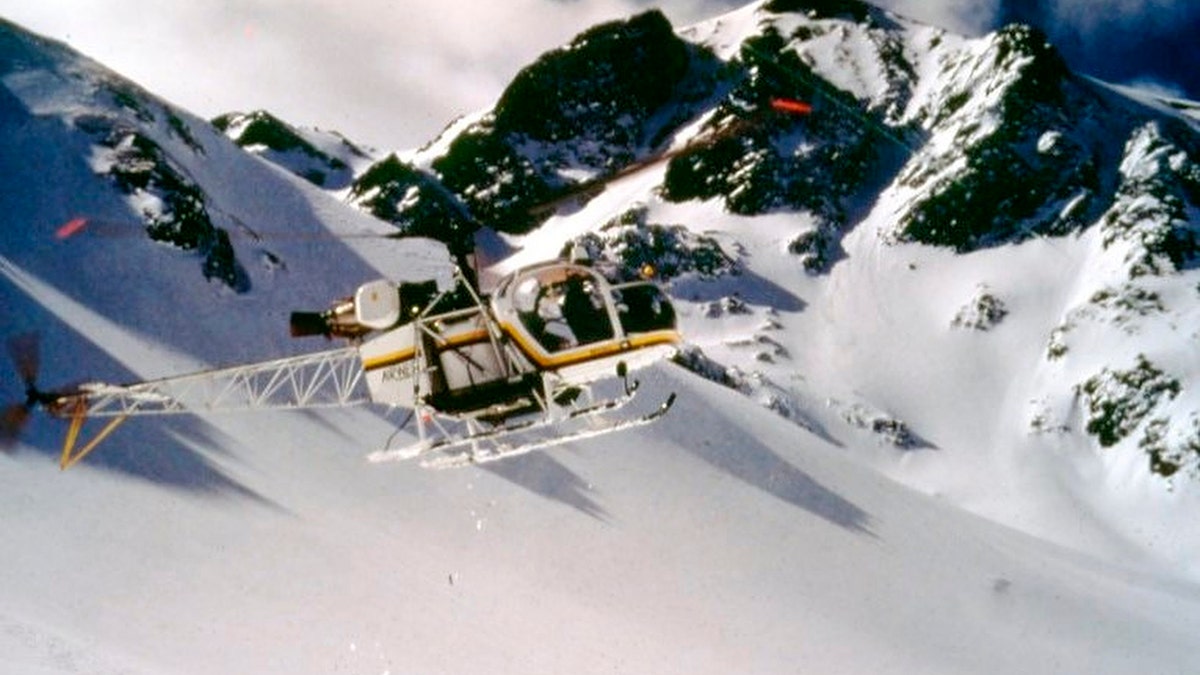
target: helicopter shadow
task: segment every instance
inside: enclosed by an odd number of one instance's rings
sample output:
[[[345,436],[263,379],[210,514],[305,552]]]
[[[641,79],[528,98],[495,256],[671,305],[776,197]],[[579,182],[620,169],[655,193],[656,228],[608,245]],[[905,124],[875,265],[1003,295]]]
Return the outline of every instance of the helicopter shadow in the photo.
[[[128,420],[75,467],[72,472],[100,470],[175,490],[204,495],[238,497],[275,509],[280,507],[228,475],[212,458],[216,456],[235,458],[236,441],[208,422],[191,416],[180,416],[170,420],[145,418]],[[0,300],[11,300],[19,310],[14,316],[0,317],[0,336],[19,335],[31,326],[39,326],[40,352],[50,358],[40,359],[41,379],[52,382],[66,382],[79,363],[87,363],[90,371],[116,381],[128,377],[128,372],[106,353],[87,340],[81,340],[73,329],[48,312],[22,300],[0,284]],[[58,464],[68,426],[66,421],[38,413],[30,416],[17,451],[36,454]],[[19,401],[23,395],[19,378],[11,365],[0,367],[0,401]],[[106,423],[105,419],[88,420],[82,428],[76,449],[82,448]]]
[[[155,420],[150,424],[129,422],[75,467],[70,472],[98,470],[163,487],[196,495],[242,499],[279,512],[286,512],[285,508],[231,477],[206,455],[210,453],[231,457],[236,455],[229,450],[237,442],[212,425],[198,419],[179,418],[169,421]],[[39,424],[37,429],[30,429],[28,442],[22,448],[56,462],[60,456],[54,448],[65,428],[65,424]]]
[[[509,458],[502,461],[479,465],[486,471],[543,498],[560,503],[602,522],[609,522],[610,518],[606,510],[588,495],[589,485],[573,471],[545,452],[536,451],[527,454]]]
[[[688,448],[689,452],[719,470],[784,502],[850,531],[870,535],[870,515],[852,502],[823,485],[808,474],[790,463],[766,445],[750,436],[737,443],[719,444],[705,440],[698,446]]]
[[[871,516],[857,505],[819,482],[809,474],[786,459],[773,448],[745,430],[745,422],[733,420],[717,409],[688,402],[685,396],[681,401],[681,409],[671,412],[687,419],[702,420],[706,429],[712,429],[713,433],[693,435],[697,441],[684,446],[686,451],[718,470],[783,502],[852,532],[870,535]]]

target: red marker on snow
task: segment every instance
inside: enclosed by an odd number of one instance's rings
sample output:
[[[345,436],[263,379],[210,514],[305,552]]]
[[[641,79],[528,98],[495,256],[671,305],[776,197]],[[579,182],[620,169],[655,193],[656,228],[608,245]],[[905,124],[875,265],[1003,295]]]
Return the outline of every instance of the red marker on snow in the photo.
[[[779,98],[773,98],[770,103],[773,109],[779,112],[798,114],[809,114],[812,110],[812,106],[804,102],[791,99]]]
[[[78,217],[67,222],[56,230],[55,237],[59,240],[63,240],[79,232],[88,222],[86,218]]]

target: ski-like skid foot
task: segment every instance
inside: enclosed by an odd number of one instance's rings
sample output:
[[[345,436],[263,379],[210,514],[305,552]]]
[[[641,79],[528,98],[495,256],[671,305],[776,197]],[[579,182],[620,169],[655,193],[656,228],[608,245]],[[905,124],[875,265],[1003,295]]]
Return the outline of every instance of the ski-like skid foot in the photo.
[[[428,443],[417,443],[401,448],[390,448],[374,451],[367,456],[368,461],[374,463],[379,463],[395,461],[402,461],[413,459],[430,450],[432,445]]]
[[[539,418],[476,432],[465,436],[415,444],[404,448],[381,450],[368,455],[368,460],[375,463],[406,460],[423,457],[422,466],[429,468],[451,468],[489,462],[563,444],[649,424],[664,415],[673,405],[675,397],[673,393],[653,411],[636,417],[612,420],[610,414],[624,407],[633,398],[631,392],[626,395],[591,406],[573,411],[561,418]]]
[[[674,392],[652,412],[635,417],[616,420],[603,419],[600,423],[565,433],[538,438],[534,437],[523,441],[513,436],[528,435],[528,429],[515,430],[513,434],[504,437],[507,442],[484,445],[465,440],[450,447],[438,448],[435,455],[423,460],[420,465],[427,468],[438,469],[456,468],[492,462],[576,441],[584,440],[649,424],[666,414],[673,405],[675,397]],[[453,450],[474,445],[457,453]],[[597,418],[588,418],[595,422]]]

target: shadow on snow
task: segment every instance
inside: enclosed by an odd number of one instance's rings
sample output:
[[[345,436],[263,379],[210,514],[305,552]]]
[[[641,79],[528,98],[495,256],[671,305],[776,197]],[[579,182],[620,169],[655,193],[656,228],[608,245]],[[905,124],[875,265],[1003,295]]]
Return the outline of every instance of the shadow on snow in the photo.
[[[538,451],[496,462],[480,465],[483,469],[539,496],[563,504],[591,517],[604,522],[609,520],[608,513],[588,495],[589,485],[573,471],[545,452]]]

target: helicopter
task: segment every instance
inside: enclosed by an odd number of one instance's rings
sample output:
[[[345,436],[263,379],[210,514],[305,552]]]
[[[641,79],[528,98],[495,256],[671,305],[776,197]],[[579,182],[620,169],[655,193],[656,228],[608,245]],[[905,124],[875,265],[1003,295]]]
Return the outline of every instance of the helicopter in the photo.
[[[24,334],[7,344],[25,386],[26,400],[3,410],[0,440],[14,442],[32,411],[40,409],[69,422],[59,463],[64,470],[80,462],[130,416],[226,411],[336,407],[369,403],[410,410],[416,426],[416,441],[403,447],[381,449],[367,456],[373,463],[422,457],[422,466],[441,468],[486,462],[653,422],[669,410],[676,397],[672,393],[652,411],[634,416],[614,416],[633,399],[638,387],[629,372],[670,356],[682,341],[669,297],[652,279],[625,277],[615,268],[564,258],[524,266],[500,278],[491,293],[482,294],[456,266],[451,281],[398,282],[386,279],[369,280],[322,312],[292,312],[288,326],[293,337],[320,336],[347,340],[346,347],[126,384],[88,382],[65,390],[43,391],[37,387],[38,352],[36,337]],[[87,442],[80,444],[81,429],[89,418],[106,422]],[[592,385],[616,379],[617,392],[598,396]]]
[[[607,268],[577,260],[560,259],[528,265],[504,276],[485,297],[459,275],[455,292],[436,292],[434,283],[401,284],[397,290],[386,279],[362,285],[354,295],[322,313],[293,313],[291,324],[293,335],[321,334],[358,340],[363,331],[383,330],[363,338],[358,347],[363,374],[372,401],[413,410],[419,440],[411,447],[373,452],[368,459],[378,462],[437,452],[438,458],[422,462],[427,466],[450,466],[488,461],[653,422],[668,411],[676,398],[672,393],[649,414],[615,419],[608,416],[630,402],[638,386],[628,373],[672,355],[681,343],[674,309],[666,293],[649,278],[624,278],[615,266]],[[615,376],[622,389],[613,397],[597,397],[592,384]],[[396,326],[407,310],[413,320]],[[539,433],[554,426],[550,435]]]
[[[652,423],[669,412],[677,396],[672,392],[646,412],[625,413],[639,389],[630,372],[671,357],[683,343],[673,305],[649,266],[635,273],[573,255],[522,266],[498,278],[486,294],[464,259],[454,265],[451,277],[407,283],[382,278],[366,282],[322,311],[293,311],[288,325],[292,336],[347,340],[345,347],[126,384],[91,382],[52,392],[37,387],[38,356],[37,338],[25,334],[7,344],[25,388],[25,401],[8,406],[0,415],[0,446],[12,446],[33,411],[41,410],[69,422],[59,461],[64,471],[81,461],[130,416],[230,411],[335,407],[372,403],[411,411],[400,427],[415,419],[416,441],[400,447],[386,447],[367,455],[372,463],[419,458],[423,467],[444,468],[483,463]],[[736,127],[654,156],[620,172],[585,182],[577,192],[586,193],[629,173],[704,146],[743,129]],[[774,99],[769,102],[774,111],[806,115],[812,107],[798,101]],[[103,426],[81,445],[80,438],[85,422],[101,419]],[[58,230],[59,238],[72,236],[87,225],[78,218]]]

